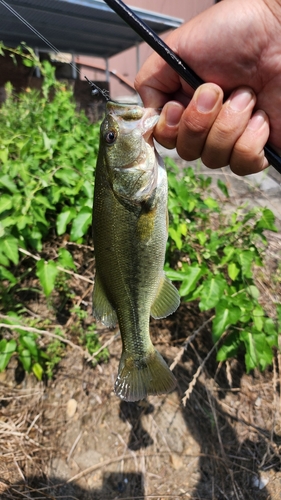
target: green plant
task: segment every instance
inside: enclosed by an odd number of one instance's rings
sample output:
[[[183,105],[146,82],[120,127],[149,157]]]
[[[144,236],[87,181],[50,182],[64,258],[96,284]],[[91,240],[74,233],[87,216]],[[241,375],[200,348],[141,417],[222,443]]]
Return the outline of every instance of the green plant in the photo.
[[[6,88],[7,98],[0,110],[0,292],[0,309],[5,312],[13,310],[5,324],[17,325],[15,339],[6,333],[0,341],[0,371],[4,370],[12,356],[16,355],[26,371],[33,372],[39,380],[45,372],[50,377],[64,352],[64,343],[57,339],[41,346],[40,333],[23,328],[24,305],[18,301],[18,290],[25,290],[38,294],[38,281],[50,307],[58,296],[59,308],[64,308],[67,299],[72,318],[72,325],[68,331],[56,330],[59,336],[70,334],[76,337],[92,356],[101,348],[94,324],[87,324],[88,313],[79,306],[73,307],[73,296],[64,271],[76,273],[76,261],[64,245],[50,249],[50,242],[61,240],[81,243],[86,240],[91,222],[95,166],[99,139],[99,124],[90,124],[84,114],[77,113],[72,91],[55,79],[53,67],[45,61],[42,65],[32,50],[25,46],[10,50],[0,44],[0,51],[9,50],[13,58],[21,56],[27,66],[39,66],[44,79],[41,93],[28,88],[16,96],[10,84]],[[225,335],[217,353],[218,361],[237,355],[240,348],[244,350],[247,370],[257,367],[263,369],[272,362],[273,350],[278,344],[278,330],[281,326],[281,306],[276,305],[275,318],[268,317],[259,300],[259,291],[254,280],[254,268],[263,264],[266,230],[275,231],[273,214],[267,208],[249,210],[244,205],[228,216],[224,215],[221,204],[207,193],[212,179],[196,174],[191,167],[180,172],[171,160],[167,160],[168,164],[170,226],[167,248],[166,271],[171,279],[180,283],[179,291],[184,301],[197,300],[202,311],[212,310],[215,314],[212,325],[213,338],[215,342]],[[108,351],[100,351],[94,360],[107,360]],[[218,185],[224,195],[228,196],[227,187],[219,180]]]
[[[239,349],[244,348],[247,372],[257,366],[262,370],[273,361],[273,348],[278,346],[278,330],[281,326],[279,305],[279,323],[268,316],[259,302],[259,292],[254,279],[254,267],[263,265],[263,253],[266,242],[265,230],[276,231],[273,213],[267,208],[247,209],[246,205],[240,207],[233,213],[227,216],[222,212],[222,208],[214,198],[205,195],[212,180],[196,174],[192,168],[184,169],[181,176],[174,163],[169,160],[169,210],[170,220],[166,270],[169,277],[181,283],[179,292],[184,301],[199,300],[200,311],[214,310],[215,316],[212,323],[213,340],[217,342],[226,331],[228,336],[217,352],[217,359],[222,361],[237,354]],[[227,198],[228,194],[225,184],[219,181],[218,186]]]
[[[41,381],[44,371],[46,361],[49,361],[49,357],[43,349],[38,346],[38,334],[30,331],[22,325],[19,317],[12,312],[10,312],[8,316],[3,320],[6,325],[13,325],[13,331],[17,333],[16,338],[8,340],[4,338],[0,341],[0,372],[4,371],[13,355],[16,354],[20,363],[22,364],[24,370],[29,373],[33,372],[37,379]]]
[[[41,252],[45,241],[55,234],[59,236],[69,233],[70,240],[80,242],[86,236],[91,223],[94,181],[94,171],[98,148],[99,124],[91,124],[83,113],[77,113],[72,91],[55,79],[53,67],[46,61],[41,64],[33,51],[25,46],[21,46],[16,49],[9,49],[14,55],[22,55],[24,64],[38,66],[43,76],[42,93],[28,88],[16,96],[10,84],[6,86],[7,97],[1,108],[0,115],[1,136],[0,141],[0,281],[6,280],[10,289],[17,285],[19,278],[15,269],[19,267],[21,258],[20,249],[31,249]],[[41,259],[37,264],[37,275],[46,295],[50,294],[54,287],[59,265],[65,265],[66,260],[68,268],[74,268],[69,256],[63,248],[58,261]],[[0,44],[0,54],[7,49]]]
[[[98,335],[96,331],[96,327],[94,323],[88,327],[86,331],[83,335],[81,339],[83,345],[84,345],[91,356],[97,353],[93,359],[91,363],[95,366],[98,362],[104,362],[108,361],[109,357],[109,353],[107,348],[105,348],[100,351],[101,346]]]
[[[54,374],[55,367],[59,364],[65,352],[65,344],[59,340],[56,339],[48,343],[46,350],[46,354],[47,358],[45,364],[45,371],[48,378],[52,378]],[[60,328],[56,328],[54,332],[57,336],[64,337],[63,333]]]
[[[99,351],[97,355],[93,358],[92,363],[94,366],[99,362],[103,361],[103,362],[107,361],[109,357],[109,353],[106,348],[101,350],[101,346],[100,342],[99,337],[96,330],[96,323],[87,324],[86,320],[88,317],[88,313],[78,306],[75,306],[71,311],[74,320],[73,324],[71,328],[74,333],[79,336],[79,341],[82,346],[85,346],[88,352],[91,356],[95,354],[98,350]]]
[[[59,248],[57,242],[61,240],[81,243],[87,236],[91,222],[94,182],[94,172],[98,149],[99,135],[99,124],[91,124],[83,113],[77,113],[72,90],[63,83],[56,81],[53,68],[47,61],[41,63],[33,51],[24,44],[14,49],[9,49],[0,43],[0,55],[8,51],[16,63],[20,56],[27,67],[38,66],[43,77],[41,92],[27,88],[19,94],[15,94],[11,85],[6,85],[6,100],[0,108],[0,122],[2,131],[0,140],[0,310],[6,313],[13,308],[10,319],[3,320],[8,326],[0,341],[0,371],[4,370],[14,354],[27,372],[33,372],[39,380],[44,374],[51,376],[64,351],[64,343],[58,339],[48,342],[40,340],[40,331],[43,322],[39,319],[39,332],[28,331],[32,323],[23,316],[26,310],[24,305],[19,302],[19,295],[37,294],[37,301],[40,296],[40,284],[50,310],[63,309],[68,300],[70,308],[73,297],[65,271],[73,273],[77,271],[72,255],[64,245]],[[56,329],[57,335],[63,335],[62,329]],[[12,339],[8,325],[13,325]]]

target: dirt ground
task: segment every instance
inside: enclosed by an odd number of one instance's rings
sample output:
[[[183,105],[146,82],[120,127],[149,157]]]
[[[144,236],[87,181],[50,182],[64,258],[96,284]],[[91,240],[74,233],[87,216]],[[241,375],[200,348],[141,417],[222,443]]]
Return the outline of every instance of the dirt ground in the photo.
[[[245,375],[242,361],[234,361],[222,366],[217,364],[212,353],[206,364],[202,362],[212,349],[207,319],[189,305],[183,305],[175,318],[165,322],[153,322],[152,327],[153,338],[158,348],[170,363],[181,353],[182,332],[188,324],[194,333],[199,330],[174,369],[178,382],[177,390],[166,397],[152,397],[140,404],[122,402],[112,392],[120,354],[120,338],[110,344],[110,362],[93,368],[71,349],[60,365],[56,378],[47,385],[35,382],[32,376],[27,376],[20,385],[15,384],[12,366],[2,378],[1,419],[0,427],[2,448],[0,461],[1,499],[92,499],[143,498],[231,499],[279,499],[281,495],[280,451],[281,439],[280,412],[280,357],[276,357],[275,366],[264,374]],[[182,400],[194,377],[196,382],[184,407]],[[102,333],[103,342],[114,338],[112,332]]]
[[[121,352],[121,342],[117,331],[99,330],[101,343],[108,346],[110,358],[108,363],[99,364],[94,368],[84,358],[79,349],[68,347],[53,380],[38,383],[32,375],[19,376],[16,365],[10,362],[8,370],[0,375],[0,499],[101,500],[128,499],[257,500],[279,500],[281,496],[281,466],[280,462],[281,440],[281,354],[276,354],[273,367],[262,374],[257,371],[246,375],[243,358],[221,364],[217,363],[210,333],[211,316],[200,312],[196,303],[183,304],[175,314],[165,320],[151,321],[152,341],[173,368],[178,382],[177,390],[167,396],[150,398],[140,403],[124,403],[115,396],[113,388]],[[269,237],[268,259],[281,259],[281,238],[279,233]],[[270,273],[260,285],[267,300],[270,295]],[[90,311],[91,289],[84,297]],[[281,300],[278,289],[275,293],[274,300]]]

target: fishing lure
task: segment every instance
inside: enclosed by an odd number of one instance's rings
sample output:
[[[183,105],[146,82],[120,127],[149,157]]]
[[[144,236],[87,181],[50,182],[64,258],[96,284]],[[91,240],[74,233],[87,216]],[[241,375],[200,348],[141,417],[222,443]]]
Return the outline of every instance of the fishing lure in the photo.
[[[100,94],[102,95],[106,102],[111,101],[113,100],[110,97],[109,91],[105,89],[102,89],[95,84],[95,83],[90,80],[85,76],[86,81],[91,85],[92,89],[91,93],[92,93],[93,96]]]

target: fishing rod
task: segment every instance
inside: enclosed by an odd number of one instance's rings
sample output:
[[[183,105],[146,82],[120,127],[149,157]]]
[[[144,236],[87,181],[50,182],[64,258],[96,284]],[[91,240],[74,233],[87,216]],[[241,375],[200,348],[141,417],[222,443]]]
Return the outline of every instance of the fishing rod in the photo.
[[[113,10],[161,57],[166,61],[169,66],[173,68],[184,81],[185,81],[195,90],[205,82],[179,57],[179,56],[136,14],[125,4],[120,0],[104,0],[107,5]],[[281,157],[275,152],[268,142],[264,148],[265,155],[270,164],[281,174]]]
[[[195,90],[204,82],[161,38],[125,4],[120,0],[104,0],[107,5],[113,10],[156,52]],[[11,6],[4,0],[0,0],[0,3],[22,22],[26,26],[58,55],[61,52],[45,37]],[[275,152],[271,146],[267,143],[264,148],[265,155],[271,165],[281,174],[281,157]],[[107,92],[100,89],[92,82],[86,78],[92,89],[92,93],[101,93],[105,100],[109,100],[110,98]],[[67,63],[81,75],[81,70],[77,67],[75,63],[69,62]]]

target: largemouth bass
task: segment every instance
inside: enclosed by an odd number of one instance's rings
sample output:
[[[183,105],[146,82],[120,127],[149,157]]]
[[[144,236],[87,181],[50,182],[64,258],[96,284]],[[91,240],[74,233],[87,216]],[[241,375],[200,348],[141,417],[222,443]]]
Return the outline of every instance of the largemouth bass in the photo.
[[[150,315],[156,318],[162,318],[174,312],[179,305],[179,293],[163,272],[167,234],[167,178],[165,169],[161,159],[154,149],[152,131],[158,119],[158,111],[139,106],[108,101],[106,105],[106,115],[101,127],[99,152],[96,169],[93,220],[93,231],[96,265],[96,273],[93,297],[93,308],[95,317],[107,326],[114,326],[118,321],[121,333],[123,349],[117,378],[115,384],[115,393],[121,398],[127,401],[137,401],[143,399],[149,394],[160,394],[170,392],[176,386],[176,379],[160,354],[154,347],[150,339],[149,326]]]

